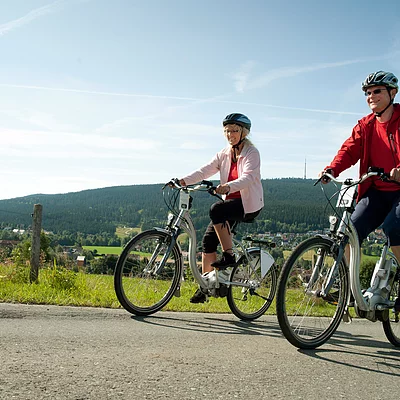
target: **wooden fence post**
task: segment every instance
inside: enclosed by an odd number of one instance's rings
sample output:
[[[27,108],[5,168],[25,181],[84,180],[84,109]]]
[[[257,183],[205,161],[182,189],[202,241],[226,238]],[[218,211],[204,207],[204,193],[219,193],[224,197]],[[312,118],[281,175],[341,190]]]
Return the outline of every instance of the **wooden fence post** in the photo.
[[[31,252],[30,265],[30,283],[38,283],[39,268],[40,260],[40,240],[42,220],[42,204],[35,204],[33,213],[32,236]]]

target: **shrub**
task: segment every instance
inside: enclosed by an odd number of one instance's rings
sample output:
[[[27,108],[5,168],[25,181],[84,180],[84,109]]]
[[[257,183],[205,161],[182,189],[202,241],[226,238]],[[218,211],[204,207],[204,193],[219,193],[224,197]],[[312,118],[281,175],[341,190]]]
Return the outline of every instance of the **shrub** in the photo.
[[[360,280],[361,288],[364,289],[368,289],[370,285],[371,278],[375,267],[376,262],[371,260],[367,260],[363,262],[361,262],[360,269]]]
[[[6,275],[6,279],[15,284],[25,284],[30,282],[30,269],[28,266],[20,264],[14,264],[14,268]]]
[[[45,281],[47,281],[48,285],[53,288],[57,290],[64,291],[68,291],[76,289],[77,274],[74,272],[63,267],[57,267],[55,260],[54,261],[53,268],[49,269],[43,271],[43,276]]]

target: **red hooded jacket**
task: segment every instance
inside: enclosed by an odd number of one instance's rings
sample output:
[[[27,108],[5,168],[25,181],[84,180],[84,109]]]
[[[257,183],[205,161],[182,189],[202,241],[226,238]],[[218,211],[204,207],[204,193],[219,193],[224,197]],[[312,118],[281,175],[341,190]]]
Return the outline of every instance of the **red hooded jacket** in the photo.
[[[368,165],[369,155],[371,151],[371,136],[374,134],[376,114],[372,113],[359,120],[357,125],[353,129],[352,134],[343,144],[334,158],[330,165],[325,168],[333,170],[333,175],[337,176],[343,171],[354,165],[360,160],[359,175],[365,174],[370,166]],[[393,114],[387,128],[388,134],[393,134],[395,144],[400,144],[400,104],[395,103]],[[372,184],[372,180],[367,180],[358,187],[358,198],[359,200]],[[400,165],[395,166],[400,168]]]

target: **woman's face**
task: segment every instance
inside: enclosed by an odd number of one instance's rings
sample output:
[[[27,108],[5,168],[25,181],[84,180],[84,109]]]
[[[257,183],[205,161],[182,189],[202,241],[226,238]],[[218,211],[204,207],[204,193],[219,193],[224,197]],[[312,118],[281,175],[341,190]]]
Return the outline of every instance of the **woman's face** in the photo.
[[[233,146],[237,144],[240,140],[242,131],[242,127],[238,125],[234,124],[229,124],[224,127],[224,132],[227,139],[230,145]]]

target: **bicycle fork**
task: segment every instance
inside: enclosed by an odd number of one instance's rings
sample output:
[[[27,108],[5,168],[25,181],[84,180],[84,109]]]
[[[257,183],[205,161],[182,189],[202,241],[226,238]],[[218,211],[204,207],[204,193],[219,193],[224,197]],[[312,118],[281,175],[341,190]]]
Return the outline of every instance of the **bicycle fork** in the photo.
[[[164,253],[160,262],[156,264],[156,260],[165,243],[164,241],[160,241],[157,245],[152,255],[148,265],[152,266],[154,263],[155,267],[151,274],[156,275],[157,275],[161,273],[176,243],[176,239],[175,235],[171,235],[169,243],[167,249]],[[148,272],[152,272],[150,271],[145,271]]]
[[[339,246],[333,265],[329,268],[329,272],[327,277],[323,283],[322,287],[318,288],[317,290],[313,290],[313,288],[318,279],[323,268],[327,250],[322,248],[318,249],[317,258],[309,281],[307,285],[306,292],[323,298],[327,297],[328,294],[334,283],[338,268],[341,262],[344,255],[344,251],[348,241],[348,237],[344,237]],[[329,250],[334,251],[332,248]]]

